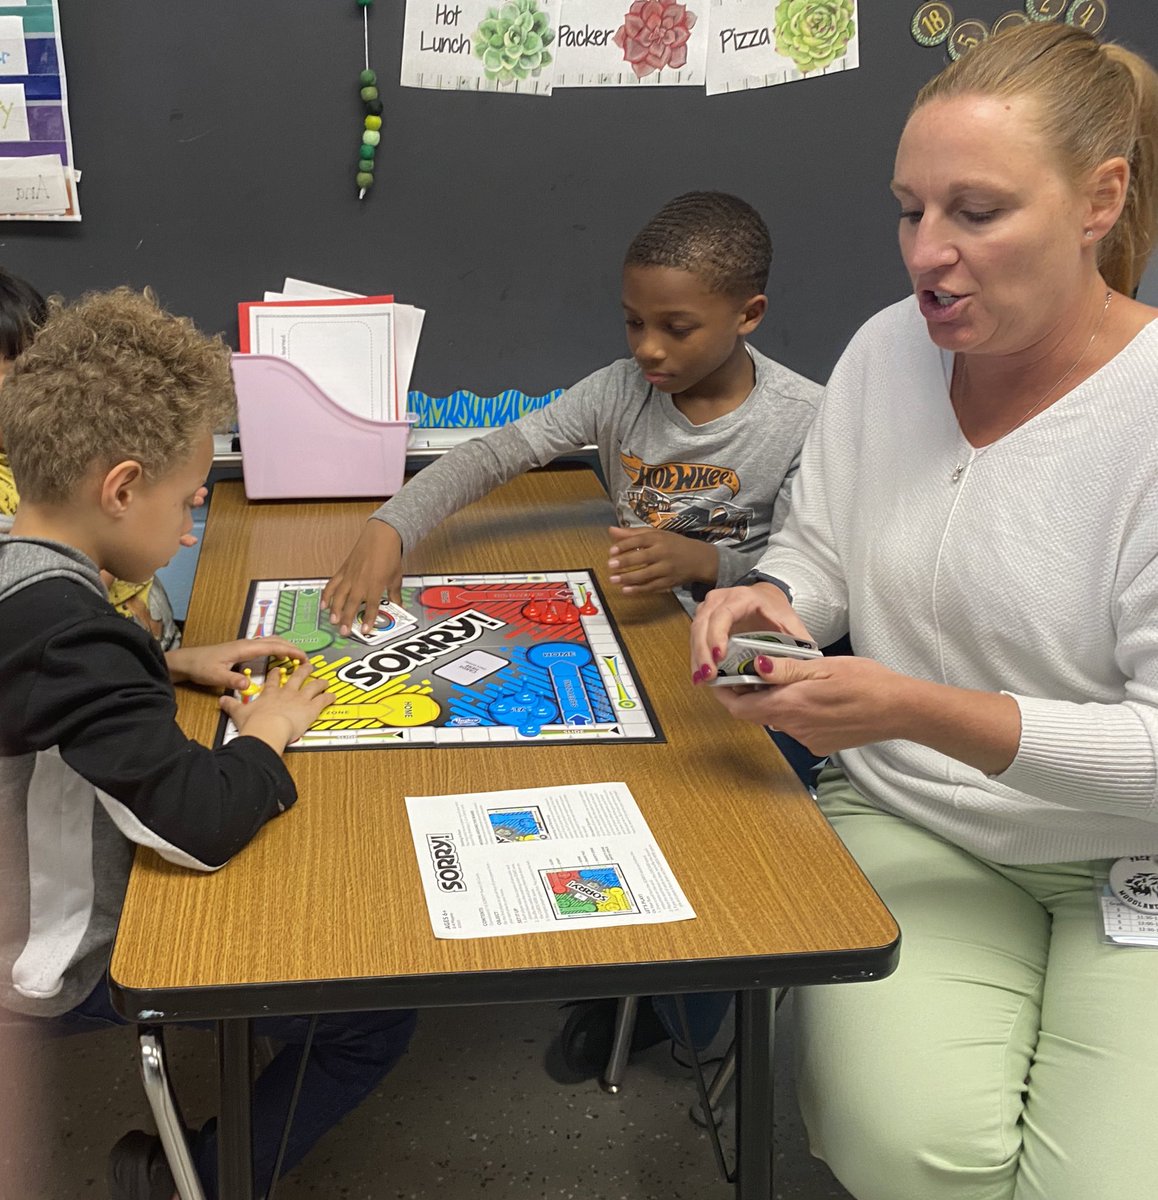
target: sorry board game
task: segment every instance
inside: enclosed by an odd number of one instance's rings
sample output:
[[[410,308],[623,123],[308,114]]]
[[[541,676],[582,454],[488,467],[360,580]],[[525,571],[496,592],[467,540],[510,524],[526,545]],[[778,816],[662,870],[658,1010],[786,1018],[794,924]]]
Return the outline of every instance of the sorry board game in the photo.
[[[325,680],[336,699],[292,749],[376,748],[560,742],[663,742],[662,733],[589,570],[544,573],[405,576],[400,607],[383,602],[372,632],[342,637],[321,607],[325,579],[255,580],[251,585],[240,632],[241,637],[278,635],[307,653],[314,675]],[[250,696],[277,682],[281,662],[249,663]],[[223,717],[218,745],[237,735],[236,727]]]

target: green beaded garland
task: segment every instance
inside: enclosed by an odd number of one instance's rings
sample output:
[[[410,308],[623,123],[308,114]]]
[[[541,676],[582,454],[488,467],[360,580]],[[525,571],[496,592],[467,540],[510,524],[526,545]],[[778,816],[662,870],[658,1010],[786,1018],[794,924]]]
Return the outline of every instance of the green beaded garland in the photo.
[[[356,0],[363,13],[367,45],[365,66],[359,75],[359,93],[367,114],[364,118],[364,125],[355,176],[358,192],[358,199],[362,200],[374,182],[375,148],[380,143],[383,107],[377,86],[377,74],[369,65],[369,36],[368,11],[374,0]]]

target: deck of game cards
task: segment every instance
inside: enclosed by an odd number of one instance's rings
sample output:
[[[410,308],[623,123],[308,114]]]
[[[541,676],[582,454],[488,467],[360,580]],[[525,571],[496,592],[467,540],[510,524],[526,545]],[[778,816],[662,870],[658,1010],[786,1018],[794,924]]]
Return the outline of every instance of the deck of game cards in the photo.
[[[717,665],[717,677],[709,682],[709,686],[758,686],[766,683],[756,672],[755,659],[760,656],[806,659],[822,657],[822,653],[815,643],[780,631],[757,631],[730,636],[724,657]]]

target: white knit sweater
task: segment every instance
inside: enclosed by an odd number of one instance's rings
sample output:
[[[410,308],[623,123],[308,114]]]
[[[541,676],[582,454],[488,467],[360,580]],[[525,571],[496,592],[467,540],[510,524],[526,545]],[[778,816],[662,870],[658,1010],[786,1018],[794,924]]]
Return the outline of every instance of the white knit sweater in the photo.
[[[856,652],[908,675],[961,687],[1008,692],[1021,707],[1022,733],[1016,759],[996,778],[913,742],[894,740],[842,752],[838,761],[870,802],[911,819],[975,853],[1003,863],[1056,862],[1158,851],[1158,320],[1151,323],[1114,360],[1026,424],[983,450],[973,450],[960,432],[947,391],[952,358],[933,345],[912,297],[879,313],[860,330],[836,367],[804,449],[787,524],[773,538],[758,568],[791,583],[799,616],[823,645],[849,630]],[[957,483],[950,482],[957,463],[966,465]]]

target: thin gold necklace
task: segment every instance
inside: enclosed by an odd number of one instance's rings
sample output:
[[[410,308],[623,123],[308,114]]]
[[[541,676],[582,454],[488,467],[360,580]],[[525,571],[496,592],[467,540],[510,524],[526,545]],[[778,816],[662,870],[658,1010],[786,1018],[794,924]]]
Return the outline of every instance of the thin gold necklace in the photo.
[[[984,446],[975,449],[975,453],[970,457],[974,460],[998,442],[1005,438],[1028,421],[1049,396],[1071,376],[1088,353],[1101,329],[1112,298],[1112,290],[1106,290],[1104,304],[1094,329],[1078,357],[1056,382],[1011,426],[996,438]],[[958,460],[950,476],[950,483],[955,484],[964,472],[966,464]]]

